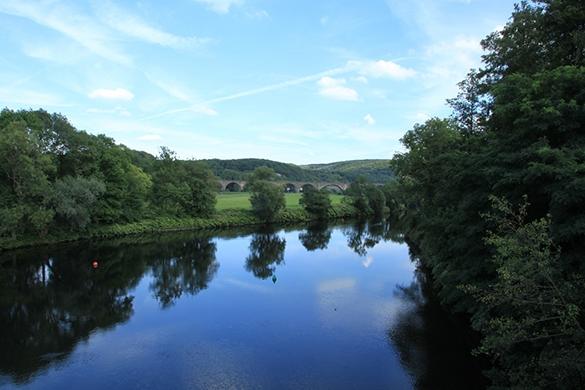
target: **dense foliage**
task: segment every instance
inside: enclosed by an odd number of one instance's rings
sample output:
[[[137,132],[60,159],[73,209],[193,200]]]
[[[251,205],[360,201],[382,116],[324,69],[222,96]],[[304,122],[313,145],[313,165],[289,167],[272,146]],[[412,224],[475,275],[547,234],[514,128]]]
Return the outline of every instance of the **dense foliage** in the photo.
[[[268,222],[274,221],[278,215],[285,207],[285,199],[283,189],[279,186],[271,182],[276,175],[273,170],[267,167],[258,167],[253,173],[249,179],[248,186],[251,192],[250,201],[254,215],[261,220]]]
[[[488,36],[482,43],[485,50],[483,69],[473,70],[461,84],[459,96],[449,101],[455,112],[451,119],[432,119],[408,131],[402,140],[407,151],[396,156],[391,162],[398,181],[383,190],[391,198],[387,204],[402,225],[416,255],[431,272],[443,303],[455,310],[470,313],[474,325],[485,336],[479,352],[489,353],[498,369],[491,374],[494,386],[525,388],[581,388],[585,386],[585,296],[579,288],[585,276],[585,84],[585,3],[579,0],[540,0],[518,4],[506,28]],[[503,211],[505,215],[495,219],[487,215]],[[520,205],[520,211],[514,213],[512,205]]]
[[[347,161],[324,164],[313,164],[301,166],[264,159],[237,159],[229,160],[211,159],[205,161],[216,176],[226,180],[247,180],[256,168],[264,166],[273,169],[279,180],[319,182],[350,182],[362,176],[375,183],[383,183],[392,179],[393,175],[389,169],[389,160],[363,160]]]
[[[325,189],[319,191],[312,187],[308,187],[303,191],[302,196],[299,202],[308,213],[314,216],[318,219],[326,219],[328,215],[328,211],[331,206],[330,192]]]
[[[0,238],[42,237],[50,232],[77,231],[104,225],[128,223],[155,216],[188,216],[197,217],[208,216],[214,211],[216,182],[210,170],[203,165],[188,161],[178,161],[170,150],[163,148],[159,157],[152,160],[146,155],[115,144],[113,140],[102,135],[93,135],[77,130],[61,115],[48,113],[44,111],[13,111],[6,109],[0,113]]]
[[[360,176],[354,181],[350,185],[346,192],[349,200],[353,207],[357,209],[361,216],[374,216],[375,218],[379,218],[383,216],[386,209],[386,198],[383,190],[377,186],[368,182],[365,177]]]

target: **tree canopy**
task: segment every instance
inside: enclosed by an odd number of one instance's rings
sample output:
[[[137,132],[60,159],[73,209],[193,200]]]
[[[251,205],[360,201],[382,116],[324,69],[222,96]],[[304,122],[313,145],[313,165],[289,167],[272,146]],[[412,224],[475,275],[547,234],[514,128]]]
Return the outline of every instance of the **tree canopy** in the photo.
[[[183,215],[200,217],[209,216],[214,210],[216,186],[216,179],[204,164],[192,161],[178,161],[171,150],[163,147],[157,159],[151,159],[142,152],[133,151],[103,135],[92,135],[74,128],[64,116],[43,111],[15,111],[4,109],[0,114],[0,238],[5,237],[16,239],[25,236],[39,237],[54,231],[83,230],[101,225],[130,222],[161,215],[176,216]]]
[[[407,132],[402,139],[406,152],[396,155],[391,164],[397,176],[397,182],[384,188],[391,198],[387,204],[404,229],[414,254],[430,271],[442,302],[453,310],[470,314],[474,325],[485,336],[478,353],[488,353],[494,360],[496,369],[490,376],[495,386],[518,388],[579,388],[585,383],[584,347],[585,297],[577,292],[585,275],[585,208],[585,3],[577,0],[541,0],[518,3],[508,25],[481,41],[485,51],[482,68],[472,71],[460,85],[460,94],[449,101],[454,115],[447,119],[433,118]],[[499,211],[515,209],[513,205],[521,205],[521,221],[510,211],[505,218],[495,219],[487,216]]]

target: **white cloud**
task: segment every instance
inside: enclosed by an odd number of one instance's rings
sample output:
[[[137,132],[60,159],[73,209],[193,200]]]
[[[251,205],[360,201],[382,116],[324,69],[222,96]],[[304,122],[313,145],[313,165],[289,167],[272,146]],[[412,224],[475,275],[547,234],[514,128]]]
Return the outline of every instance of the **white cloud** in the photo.
[[[349,61],[347,66],[356,68],[360,75],[376,78],[404,79],[412,77],[416,74],[416,71],[412,69],[404,67],[392,61],[380,60],[376,61],[369,61],[365,62],[359,61]]]
[[[361,83],[366,84],[368,84],[368,80],[365,76],[361,76],[361,75],[356,77],[352,80],[354,80]]]
[[[12,1],[8,0],[0,3],[0,12],[11,15],[25,18],[42,26],[55,30],[66,36],[93,53],[114,62],[126,65],[130,65],[132,61],[129,56],[117,49],[109,32],[91,18],[70,7],[53,2]]]
[[[246,16],[251,19],[263,20],[264,19],[270,19],[270,15],[269,14],[266,10],[248,10],[250,11],[246,11]]]
[[[320,18],[320,24],[324,26],[325,25],[328,23],[329,19],[329,17],[328,16],[324,16]]]
[[[129,101],[134,98],[134,94],[126,89],[120,88],[110,89],[106,89],[100,88],[102,89],[96,89],[89,93],[89,97],[93,99],[119,100]]]
[[[110,27],[127,35],[152,44],[179,49],[186,49],[200,46],[211,41],[207,38],[201,38],[193,36],[189,37],[179,36],[159,29],[150,25],[142,19],[127,12],[109,2],[100,2],[96,9],[102,21]]]
[[[157,134],[146,134],[139,137],[138,136],[138,140],[145,141],[157,141],[162,139],[163,138],[159,135]]]
[[[357,101],[359,97],[357,91],[351,88],[345,86],[347,80],[343,79],[337,79],[327,76],[320,79],[317,83],[319,87],[319,94],[325,97],[330,98],[336,100],[353,101]]]
[[[479,38],[464,36],[459,36],[449,40],[437,42],[427,46],[424,52],[425,67],[421,72],[421,79],[423,87],[426,89],[426,96],[419,101],[421,105],[417,110],[423,110],[433,113],[440,107],[444,107],[445,99],[455,96],[458,90],[457,83],[462,80],[470,69],[480,66],[482,52]]]
[[[230,9],[234,6],[238,6],[243,4],[244,0],[194,0],[195,2],[200,3],[204,5],[212,11],[220,14],[224,14],[229,13]]]
[[[368,114],[365,115],[363,119],[369,126],[374,125],[376,121],[375,120],[372,115],[368,113]]]

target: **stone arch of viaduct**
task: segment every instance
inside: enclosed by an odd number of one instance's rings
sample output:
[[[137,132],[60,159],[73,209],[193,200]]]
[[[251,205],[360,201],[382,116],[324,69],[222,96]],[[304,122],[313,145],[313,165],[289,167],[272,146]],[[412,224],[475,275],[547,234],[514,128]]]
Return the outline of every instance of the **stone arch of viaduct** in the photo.
[[[349,187],[349,183],[333,182],[321,182],[299,181],[278,181],[274,183],[282,186],[285,192],[302,192],[304,188],[310,186],[318,190],[325,188],[330,188],[334,190],[344,191]],[[247,183],[246,181],[238,180],[219,180],[221,191],[234,192],[238,192],[243,191]]]

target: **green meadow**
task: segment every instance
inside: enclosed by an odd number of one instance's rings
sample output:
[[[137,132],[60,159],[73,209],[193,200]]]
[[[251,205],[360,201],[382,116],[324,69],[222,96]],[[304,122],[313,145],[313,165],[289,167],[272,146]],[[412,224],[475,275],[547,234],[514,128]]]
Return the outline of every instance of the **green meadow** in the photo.
[[[250,193],[244,192],[237,192],[235,193],[222,193],[218,194],[216,208],[217,210],[238,209],[243,209],[247,210],[251,209],[251,205],[249,201]],[[285,194],[286,208],[289,209],[296,209],[301,207],[299,201],[301,197],[301,193],[291,193],[289,194]],[[330,197],[333,205],[340,204],[344,196],[337,194],[331,194]]]

